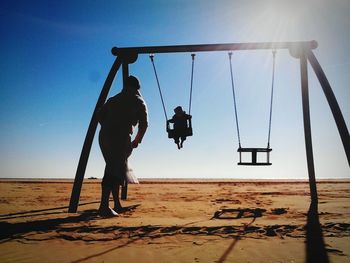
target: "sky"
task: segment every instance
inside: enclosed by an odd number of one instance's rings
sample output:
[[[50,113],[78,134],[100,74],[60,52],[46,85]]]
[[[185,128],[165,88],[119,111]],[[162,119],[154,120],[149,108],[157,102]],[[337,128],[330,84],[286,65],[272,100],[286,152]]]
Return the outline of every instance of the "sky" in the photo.
[[[106,77],[115,58],[111,53],[112,46],[120,47],[280,41],[317,41],[319,45],[314,51],[330,82],[348,127],[350,123],[350,50],[350,2],[346,0],[278,0],[225,0],[211,1],[207,0],[91,1],[4,1],[0,9],[0,114],[0,152],[1,178],[74,178],[81,150],[94,107]],[[279,50],[277,54],[271,140],[271,167],[238,167],[238,145],[235,124],[228,57],[227,52],[205,52],[196,54],[192,108],[194,136],[188,138],[180,151],[168,137],[165,131],[165,121],[153,71],[148,55],[140,55],[137,61],[130,66],[130,73],[139,77],[142,86],[141,91],[149,109],[149,128],[142,143],[132,154],[129,164],[139,178],[163,178],[308,179],[303,127],[299,61],[291,56],[287,50]],[[232,59],[242,147],[265,147],[267,142],[269,99],[271,84],[272,50],[254,51],[235,51]],[[334,120],[317,78],[309,65],[310,104],[316,178],[350,178],[350,170]],[[190,53],[156,54],[155,59],[168,116],[178,104],[188,110],[190,81],[191,59]],[[103,177],[104,162],[95,136],[85,177]],[[121,76],[118,72],[109,95],[113,96],[121,90]]]

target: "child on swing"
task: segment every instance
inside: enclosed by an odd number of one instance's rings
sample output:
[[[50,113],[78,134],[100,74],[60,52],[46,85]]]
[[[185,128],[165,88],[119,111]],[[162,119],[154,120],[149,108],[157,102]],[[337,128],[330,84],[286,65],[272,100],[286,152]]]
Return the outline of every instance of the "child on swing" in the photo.
[[[188,126],[186,121],[192,118],[192,116],[188,114],[183,110],[181,106],[177,106],[174,110],[175,114],[173,115],[172,119],[168,120],[169,123],[173,123],[174,125],[174,141],[177,145],[178,149],[180,149],[183,147],[183,143],[186,139],[186,133]]]

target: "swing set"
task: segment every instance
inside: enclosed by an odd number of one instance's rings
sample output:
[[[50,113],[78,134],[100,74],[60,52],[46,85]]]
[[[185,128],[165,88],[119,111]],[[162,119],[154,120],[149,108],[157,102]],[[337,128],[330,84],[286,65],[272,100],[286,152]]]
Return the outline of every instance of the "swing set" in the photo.
[[[309,180],[311,198],[313,202],[317,203],[318,198],[317,193],[312,145],[310,113],[309,106],[308,77],[308,62],[310,63],[320,83],[331,110],[339,132],[348,162],[350,167],[350,136],[343,116],[335,96],[325,74],[312,50],[317,48],[318,45],[316,41],[303,41],[301,42],[276,42],[254,43],[238,43],[216,44],[165,46],[135,47],[120,48],[112,47],[112,53],[116,58],[107,77],[99,97],[89,125],[80,157],[72,190],[68,212],[73,213],[77,211],[81,189],[90,152],[93,140],[97,127],[97,114],[98,110],[105,102],[114,79],[121,66],[122,68],[123,84],[129,75],[129,64],[135,63],[139,55],[144,54],[148,54],[151,60],[156,79],[166,121],[166,129],[169,138],[174,138],[176,131],[170,126],[161,89],[157,72],[154,61],[154,54],[159,53],[168,53],[191,52],[192,62],[189,107],[189,115],[191,112],[194,68],[195,52],[228,51],[233,99],[235,120],[238,140],[239,165],[260,166],[271,165],[270,158],[270,142],[273,102],[275,71],[275,64],[276,50],[283,49],[287,49],[293,58],[299,59],[301,76],[301,87],[305,143]],[[238,50],[272,50],[273,58],[273,62],[270,101],[269,119],[268,138],[266,147],[262,148],[246,148],[241,146],[238,114],[235,87],[232,66],[232,52]],[[186,129],[181,136],[193,136],[191,117],[189,118]],[[124,201],[127,197],[127,182],[124,182],[122,189],[121,197]],[[242,162],[242,153],[251,153],[251,161]],[[266,153],[266,161],[258,161],[257,157],[258,153]]]

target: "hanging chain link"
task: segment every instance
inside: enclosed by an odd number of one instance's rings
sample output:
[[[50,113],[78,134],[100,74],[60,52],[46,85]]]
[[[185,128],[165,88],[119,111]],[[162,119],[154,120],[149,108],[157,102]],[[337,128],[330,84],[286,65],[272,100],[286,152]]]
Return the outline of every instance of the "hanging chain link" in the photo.
[[[271,89],[270,104],[269,121],[268,137],[267,148],[270,148],[270,139],[271,133],[272,119],[273,101],[274,90],[275,72],[275,68],[276,54],[276,50],[274,50],[272,51],[273,57],[273,63],[272,76]]]
[[[191,77],[190,92],[189,107],[189,115],[191,115],[192,98],[193,86],[193,82],[194,70],[195,54],[191,54],[192,60],[192,64]]]
[[[232,66],[232,52],[230,52],[228,53],[229,57],[230,71],[231,78],[231,82],[233,97],[234,105],[234,109],[236,124],[237,134],[239,146],[240,149],[241,147],[240,131],[239,127],[238,116],[237,108],[236,97],[235,93],[234,80]]]
[[[160,84],[157,73],[154,61],[154,56],[155,55],[151,54],[149,56],[151,60],[153,67],[156,79],[159,92],[163,108],[164,113],[166,120],[167,122],[168,120],[167,114],[164,101],[161,89]]]

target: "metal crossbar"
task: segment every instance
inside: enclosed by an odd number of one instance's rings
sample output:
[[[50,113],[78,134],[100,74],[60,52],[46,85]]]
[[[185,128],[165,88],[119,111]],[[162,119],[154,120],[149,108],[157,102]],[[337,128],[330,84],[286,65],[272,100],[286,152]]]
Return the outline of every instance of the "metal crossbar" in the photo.
[[[309,49],[315,49],[318,45],[316,41],[300,41],[296,42],[275,42],[241,43],[208,44],[186,45],[162,46],[134,47],[128,47],[122,48],[112,47],[112,55],[118,56],[124,54],[145,54],[166,53],[189,52],[196,52],[219,51],[225,51],[246,50],[269,49],[298,49],[302,48]]]

